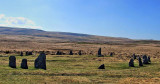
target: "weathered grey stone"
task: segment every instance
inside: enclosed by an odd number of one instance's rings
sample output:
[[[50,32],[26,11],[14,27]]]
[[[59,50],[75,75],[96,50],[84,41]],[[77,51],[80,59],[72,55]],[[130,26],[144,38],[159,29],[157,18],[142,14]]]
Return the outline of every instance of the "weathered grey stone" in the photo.
[[[45,69],[46,71],[46,56],[44,52],[40,53],[40,54],[36,60],[35,60],[34,64],[35,68],[41,69]]]
[[[82,51],[81,50],[77,53],[80,55],[82,55]]]
[[[22,59],[21,66],[21,68],[26,69],[28,69],[27,60],[28,59]]]
[[[33,55],[33,53],[28,51],[26,52],[26,56],[31,55]]]
[[[98,56],[102,56],[101,52],[101,48],[99,48],[98,52]]]
[[[111,51],[110,56],[113,56],[114,54],[114,52],[112,52]]]
[[[144,55],[143,58],[143,64],[149,64],[148,61],[148,59],[146,55]]]
[[[70,49],[69,55],[73,55],[72,49],[71,51]]]
[[[98,69],[105,69],[105,65],[103,63],[101,66],[100,65]]]
[[[23,52],[20,52],[20,56],[23,56]]]
[[[133,59],[136,59],[136,55],[134,53],[133,55]]]
[[[138,60],[139,62],[139,66],[143,66],[142,60],[139,56]]]
[[[62,55],[62,52],[58,51],[57,51],[56,55]]]
[[[148,56],[148,63],[151,63],[150,56]]]
[[[129,67],[134,67],[134,61],[135,60],[131,59],[130,58]]]
[[[9,66],[12,68],[16,68],[16,57],[14,56],[10,56],[9,59]]]

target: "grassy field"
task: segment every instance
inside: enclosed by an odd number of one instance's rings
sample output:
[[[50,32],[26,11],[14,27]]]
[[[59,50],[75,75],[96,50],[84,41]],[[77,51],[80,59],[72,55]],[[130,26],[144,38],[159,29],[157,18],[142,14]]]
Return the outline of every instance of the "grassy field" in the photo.
[[[17,68],[15,69],[11,68],[8,66],[9,58],[8,56],[1,56],[0,59],[0,84],[15,84],[13,83],[20,84],[34,84],[38,83],[43,84],[55,84],[64,83],[71,84],[84,83],[82,84],[97,83],[124,84],[128,84],[130,83],[132,84],[137,83],[148,84],[146,83],[155,84],[160,82],[160,72],[159,59],[157,59],[151,58],[152,64],[146,65],[142,66],[144,67],[140,67],[138,66],[138,62],[139,61],[135,60],[135,66],[137,67],[128,67],[128,63],[129,59],[123,60],[119,59],[116,57],[109,57],[111,56],[101,57],[85,55],[80,56],[78,55],[63,55],[59,56],[55,55],[47,55],[47,70],[37,69],[34,68],[34,60],[38,57],[36,56],[16,56],[17,62]],[[27,58],[28,59],[28,63],[29,69],[25,70],[20,68],[20,64],[23,58]],[[105,64],[106,69],[105,70],[101,70],[97,69],[101,64]]]

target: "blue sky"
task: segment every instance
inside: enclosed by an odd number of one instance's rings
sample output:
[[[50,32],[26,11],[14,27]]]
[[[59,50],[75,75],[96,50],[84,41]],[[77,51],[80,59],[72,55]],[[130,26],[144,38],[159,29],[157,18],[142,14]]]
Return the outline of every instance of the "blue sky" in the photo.
[[[151,39],[160,40],[160,6],[160,0],[1,0],[0,3],[0,26],[26,27],[33,28],[42,29],[48,31],[56,31],[69,32],[80,33],[98,35],[106,36],[119,37],[123,37],[135,39]]]

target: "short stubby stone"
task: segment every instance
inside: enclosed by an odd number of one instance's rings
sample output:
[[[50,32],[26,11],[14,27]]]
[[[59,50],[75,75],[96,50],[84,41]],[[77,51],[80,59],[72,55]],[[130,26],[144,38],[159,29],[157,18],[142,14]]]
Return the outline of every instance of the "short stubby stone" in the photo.
[[[130,58],[129,67],[134,67],[134,61],[135,60],[131,59]]]
[[[40,53],[40,54],[36,60],[35,60],[34,64],[35,68],[41,69],[45,69],[46,71],[46,56],[44,52]]]
[[[22,59],[21,66],[21,68],[26,69],[28,69],[27,60],[28,59]]]
[[[71,51],[70,49],[69,55],[73,55],[72,49]]]
[[[145,54],[143,57],[143,64],[150,64],[148,62],[148,58]]]
[[[20,56],[23,56],[23,52],[20,52]]]
[[[12,68],[16,68],[16,57],[14,56],[10,56],[9,59],[9,66]]]
[[[82,55],[82,51],[81,50],[77,53],[80,55]]]
[[[62,52],[58,51],[57,51],[56,55],[62,55]]]
[[[114,54],[114,52],[112,52],[108,55],[113,56]]]
[[[138,60],[139,62],[139,66],[143,66],[142,60],[139,56]]]
[[[105,65],[103,63],[101,66],[100,65],[98,69],[105,69]]]
[[[33,55],[33,53],[29,51],[27,51],[26,54],[26,56],[31,55]]]

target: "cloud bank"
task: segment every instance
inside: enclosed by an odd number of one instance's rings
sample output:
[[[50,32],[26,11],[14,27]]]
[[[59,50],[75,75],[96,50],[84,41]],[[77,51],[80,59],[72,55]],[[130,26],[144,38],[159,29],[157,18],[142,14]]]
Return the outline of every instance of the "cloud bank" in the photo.
[[[32,20],[22,17],[8,17],[3,14],[0,14],[0,26],[10,27],[14,27],[25,28],[29,28],[38,29],[42,29],[42,27],[35,24]]]

